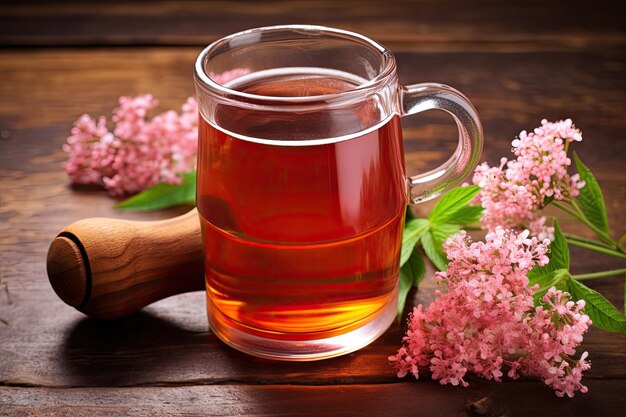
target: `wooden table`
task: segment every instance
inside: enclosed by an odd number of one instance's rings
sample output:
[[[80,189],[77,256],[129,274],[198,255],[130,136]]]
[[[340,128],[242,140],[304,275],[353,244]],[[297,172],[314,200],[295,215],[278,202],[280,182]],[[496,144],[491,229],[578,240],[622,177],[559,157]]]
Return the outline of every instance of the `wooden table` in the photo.
[[[626,335],[590,330],[581,348],[588,350],[594,367],[584,376],[590,392],[562,400],[540,382],[530,379],[492,383],[471,376],[469,389],[440,385],[426,376],[419,381],[396,378],[385,359],[398,348],[406,324],[392,326],[385,335],[366,349],[341,357],[314,363],[278,363],[246,356],[221,344],[207,328],[203,293],[189,293],[158,302],[129,318],[110,323],[89,319],[62,303],[51,290],[45,274],[45,256],[49,242],[63,226],[83,217],[110,216],[137,219],[165,218],[181,213],[184,209],[140,214],[117,212],[106,192],[93,188],[71,188],[61,166],[66,158],[61,148],[73,122],[81,113],[108,114],[119,96],[151,92],[161,100],[161,109],[178,108],[193,91],[192,64],[202,46],[222,36],[245,28],[284,23],[316,23],[357,31],[383,43],[396,53],[402,83],[434,81],[453,85],[468,95],[477,107],[484,124],[486,148],[482,158],[492,163],[508,153],[511,139],[522,129],[533,129],[544,117],[552,120],[571,116],[584,132],[584,142],[575,146],[596,174],[606,194],[610,219],[617,237],[626,231],[625,196],[625,28],[618,6],[594,0],[580,7],[565,1],[478,1],[460,5],[456,0],[412,2],[407,1],[347,2],[337,0],[320,2],[103,2],[99,5],[79,2],[5,2],[0,7],[0,415],[318,415],[458,416],[471,413],[465,404],[487,396],[495,403],[493,415],[526,416],[620,415],[626,404]],[[456,132],[451,120],[435,111],[404,120],[407,171],[415,172],[436,166],[453,151]],[[593,252],[573,251],[574,270],[583,273],[621,265]],[[590,283],[618,306],[623,303],[623,279],[607,278]],[[428,285],[415,295],[415,302],[429,297]],[[427,204],[416,209],[423,215],[430,208]]]

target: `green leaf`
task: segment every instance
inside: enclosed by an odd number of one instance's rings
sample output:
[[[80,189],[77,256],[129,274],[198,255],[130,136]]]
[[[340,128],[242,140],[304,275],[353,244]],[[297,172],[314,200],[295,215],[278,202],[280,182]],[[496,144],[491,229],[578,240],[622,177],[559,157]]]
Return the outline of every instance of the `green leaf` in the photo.
[[[404,265],[408,260],[414,248],[423,234],[429,227],[429,223],[427,219],[420,218],[422,219],[414,219],[407,222],[403,231],[402,244],[401,250],[400,265]]]
[[[581,189],[577,200],[584,215],[594,226],[608,234],[609,232],[609,225],[603,195],[598,183],[588,167],[584,165],[575,151],[573,155],[576,167],[581,179],[585,182],[585,186]]]
[[[115,208],[124,210],[137,211],[146,211],[162,209],[178,205],[194,205],[196,192],[196,170],[184,174],[182,183],[180,185],[160,183],[116,205]]]
[[[622,235],[620,239],[619,239],[617,243],[618,243],[619,247],[620,246],[625,242],[626,242],[626,234],[625,234],[623,235]]]
[[[458,233],[461,229],[461,226],[457,224],[439,224],[441,225],[431,226],[431,232],[433,236],[435,241],[441,248],[443,253],[443,243],[451,236]]]
[[[554,239],[550,245],[550,263],[553,269],[569,269],[570,263],[570,256],[566,238],[562,232],[556,219],[554,221]]]
[[[528,273],[527,276],[530,286],[535,286],[533,285],[537,284],[541,287],[538,289],[547,288],[551,286],[554,281],[556,273],[556,270],[548,271],[540,271],[543,273],[538,273],[539,268],[535,268]]]
[[[401,267],[400,272],[397,319],[400,322],[406,302],[406,299],[410,290],[414,286],[418,286],[424,276],[425,270],[424,262],[420,254],[417,250],[414,250],[409,258],[408,262]]]
[[[456,211],[453,217],[449,219],[448,223],[452,223],[460,225],[465,225],[470,224],[476,222],[480,220],[483,214],[483,206],[470,206],[465,206]]]
[[[550,275],[555,271],[549,263],[547,265],[541,266],[536,265],[527,275],[527,277],[532,285],[535,283],[540,283],[539,281],[546,279],[546,277]],[[550,255],[548,253],[548,258]]]
[[[421,242],[422,246],[427,256],[436,267],[441,271],[447,270],[448,259],[444,256],[442,245],[443,241],[441,239],[445,233],[440,230],[436,231],[430,229],[421,235]],[[451,224],[446,226],[452,226]]]
[[[529,282],[531,286],[538,284],[539,288],[533,292],[534,305],[539,305],[540,301],[549,289],[553,286],[560,290],[567,291],[568,289],[567,283],[571,276],[569,272],[565,269],[557,269],[541,275],[536,274],[534,275],[528,274]]]
[[[591,319],[595,326],[610,332],[619,332],[626,333],[626,316],[618,311],[610,302],[599,293],[580,282],[570,278],[568,283],[569,291],[574,300],[584,300],[586,304],[583,310]]]
[[[570,262],[569,251],[566,239],[560,228],[556,219],[555,218],[554,225],[555,233],[554,231],[555,240],[550,244],[548,256],[550,262],[543,266],[535,266],[527,275],[532,284],[537,283],[541,285],[540,280],[545,279],[555,271],[561,269],[568,270]]]
[[[444,194],[428,216],[428,219],[434,224],[439,224],[449,222],[455,222],[454,219],[457,212],[463,207],[470,203],[473,198],[477,195],[481,187],[473,185],[474,186],[457,187]]]
[[[411,288],[413,283],[412,277],[407,273],[403,271],[404,267],[402,267],[400,271],[399,282],[398,297],[397,312],[396,321],[400,322],[404,308],[406,303],[406,299]]]

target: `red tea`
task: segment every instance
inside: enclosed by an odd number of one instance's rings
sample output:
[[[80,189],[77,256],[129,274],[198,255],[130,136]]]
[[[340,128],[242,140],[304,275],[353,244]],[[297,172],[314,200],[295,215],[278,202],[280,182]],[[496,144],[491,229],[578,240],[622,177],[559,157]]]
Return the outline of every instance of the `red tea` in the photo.
[[[319,339],[346,333],[376,318],[383,309],[394,303],[399,271],[398,263],[407,197],[399,117],[394,116],[374,130],[353,138],[330,143],[298,146],[260,143],[251,139],[233,137],[200,118],[197,202],[204,242],[209,315],[214,329],[231,328],[267,338],[297,340]],[[264,78],[235,88],[241,91],[265,96],[310,96],[342,91],[355,87],[350,81],[326,76],[300,75]],[[239,108],[227,115],[229,122],[247,137],[289,138],[290,132],[285,132],[280,112],[259,123],[251,120],[251,110]],[[370,114],[360,114],[338,120],[324,120],[320,113],[299,114],[298,125],[304,131],[336,128],[338,123],[362,123],[380,116],[373,106]]]

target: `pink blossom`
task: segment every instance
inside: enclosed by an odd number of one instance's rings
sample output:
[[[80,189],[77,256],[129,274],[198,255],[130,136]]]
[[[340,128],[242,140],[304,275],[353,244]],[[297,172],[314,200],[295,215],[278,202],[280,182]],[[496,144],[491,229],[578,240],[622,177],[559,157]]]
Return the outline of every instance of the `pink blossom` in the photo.
[[[481,220],[488,230],[494,230],[497,225],[512,227],[518,227],[533,220],[535,212],[539,206],[540,199],[527,184],[510,181],[507,177],[504,168],[507,163],[506,158],[502,158],[500,166],[496,167],[490,167],[485,163],[476,167],[472,182],[482,188],[475,203],[480,203],[485,210]]]
[[[547,218],[544,216],[539,216],[531,220],[528,224],[528,229],[531,235],[536,237],[540,240],[547,239],[551,241],[554,240],[554,227],[547,224]]]
[[[68,138],[63,146],[63,150],[69,154],[69,159],[65,166],[65,170],[74,183],[84,184],[97,183],[100,181],[100,174],[91,168],[91,155],[94,144],[103,138],[108,141],[112,135],[108,130],[106,124],[106,118],[102,115],[97,122],[84,113],[75,123]]]
[[[550,236],[550,232],[541,219],[536,213],[552,200],[566,200],[576,196],[584,185],[578,174],[569,177],[567,169],[572,164],[566,153],[569,142],[582,140],[581,132],[575,128],[570,119],[553,123],[543,119],[540,126],[530,133],[523,131],[512,143],[515,160],[502,159],[498,167],[490,167],[485,163],[476,168],[472,182],[482,188],[477,200],[485,209],[482,221],[486,228],[492,232],[498,225],[520,230],[526,228],[530,229],[533,235]]]
[[[535,288],[530,287],[526,275],[534,266],[547,264],[548,239],[540,241],[525,231],[519,234],[499,227],[487,234],[485,242],[473,242],[464,231],[449,238],[443,245],[450,262],[447,272],[438,272],[437,277],[445,292],[437,291],[438,296],[425,310],[420,304],[412,313],[402,347],[389,360],[400,378],[410,373],[419,378],[419,367],[429,367],[433,378],[444,384],[468,386],[465,375],[470,372],[490,380],[500,381],[505,374],[514,379],[522,375],[539,377],[559,395],[573,396],[575,391],[586,392],[587,388],[581,384],[582,372],[590,367],[585,351],[578,360],[574,359],[576,349],[592,321],[581,312],[585,301],[574,302],[568,293],[552,288],[546,293],[540,306],[533,308],[533,293]]]
[[[158,101],[151,95],[144,95],[133,98],[120,96],[119,106],[111,116],[115,126],[111,132],[107,129],[105,116],[101,116],[97,123],[87,115],[82,116],[76,121],[63,149],[70,154],[64,168],[74,183],[91,183],[103,185],[112,195],[119,196],[135,193],[161,182],[174,184],[180,183],[182,175],[194,168],[197,150],[197,105],[194,99],[190,97],[183,106],[180,114],[170,111],[158,115],[150,119],[147,114],[158,105]]]

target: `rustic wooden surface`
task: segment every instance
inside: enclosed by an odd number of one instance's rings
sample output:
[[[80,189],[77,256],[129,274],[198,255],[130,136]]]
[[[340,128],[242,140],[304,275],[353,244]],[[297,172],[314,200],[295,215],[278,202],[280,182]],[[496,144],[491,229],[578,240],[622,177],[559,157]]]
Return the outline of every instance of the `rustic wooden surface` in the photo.
[[[108,114],[119,96],[150,92],[160,98],[163,109],[179,107],[193,91],[191,64],[203,45],[240,29],[279,23],[317,23],[354,30],[378,40],[396,52],[402,83],[433,81],[454,85],[469,96],[482,116],[486,137],[485,160],[494,163],[509,151],[514,134],[538,125],[541,118],[572,117],[584,133],[584,142],[575,146],[598,178],[606,194],[609,216],[616,237],[626,232],[624,225],[626,106],[624,76],[626,35],[619,4],[595,1],[579,7],[564,1],[480,1],[461,4],[456,1],[332,2],[100,2],[2,2],[0,10],[0,415],[394,415],[455,416],[469,413],[466,403],[488,396],[494,401],[493,415],[522,416],[620,415],[626,404],[626,336],[591,330],[581,348],[588,350],[594,367],[584,376],[590,392],[561,400],[539,381],[528,379],[497,384],[470,377],[470,388],[443,387],[426,376],[420,381],[396,379],[385,360],[398,347],[405,325],[393,325],[381,339],[361,351],[338,358],[314,363],[276,363],[243,355],[221,344],[207,328],[203,292],[186,294],[160,301],[125,319],[111,322],[89,319],[62,303],[51,290],[45,274],[45,256],[50,241],[65,225],[84,217],[107,216],[131,219],[162,219],[185,212],[185,208],[152,213],[124,213],[113,210],[114,201],[99,189],[70,187],[61,166],[66,158],[61,148],[73,121],[81,114]],[[454,146],[455,129],[448,118],[434,111],[404,120],[408,172],[430,169],[447,157]],[[573,254],[573,269],[581,273],[620,265],[609,258],[577,249]],[[609,278],[590,283],[617,305],[623,304],[623,279]],[[427,285],[414,296],[416,302],[433,296]],[[423,214],[430,206],[417,207]]]

